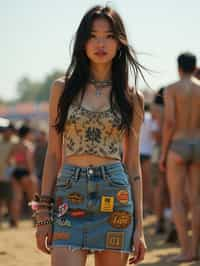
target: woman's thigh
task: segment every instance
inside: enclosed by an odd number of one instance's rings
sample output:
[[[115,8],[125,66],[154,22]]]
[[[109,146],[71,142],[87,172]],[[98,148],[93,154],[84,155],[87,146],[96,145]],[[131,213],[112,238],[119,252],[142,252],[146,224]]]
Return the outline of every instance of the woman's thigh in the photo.
[[[53,247],[51,251],[51,266],[85,266],[87,254],[88,252],[85,250],[71,250],[66,247]]]
[[[95,252],[95,266],[126,266],[129,254],[120,252],[106,251],[102,251],[100,252]]]

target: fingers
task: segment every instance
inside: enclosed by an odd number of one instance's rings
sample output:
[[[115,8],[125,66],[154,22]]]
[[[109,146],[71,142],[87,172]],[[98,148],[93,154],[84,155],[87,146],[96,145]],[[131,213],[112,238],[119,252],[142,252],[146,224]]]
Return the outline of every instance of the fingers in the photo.
[[[52,242],[52,233],[48,233],[47,238],[47,248],[50,252],[50,246]]]
[[[137,260],[139,249],[139,242],[137,242],[134,246],[134,253],[133,258],[132,256],[129,260],[129,264],[132,264],[136,262],[134,261],[138,261]]]
[[[50,254],[49,248],[48,250],[46,244],[47,233],[41,232],[36,232],[36,238],[37,248],[43,252],[47,254]]]
[[[130,264],[134,264],[132,263],[136,264],[141,261],[144,260],[145,251],[146,249],[143,243],[142,242],[138,242],[135,246],[134,256],[130,258],[129,263]]]

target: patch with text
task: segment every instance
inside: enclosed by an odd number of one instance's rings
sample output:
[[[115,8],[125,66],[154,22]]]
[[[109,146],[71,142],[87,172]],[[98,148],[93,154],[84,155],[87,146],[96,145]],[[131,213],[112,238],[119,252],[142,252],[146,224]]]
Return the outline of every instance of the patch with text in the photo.
[[[108,221],[111,225],[113,228],[122,229],[126,228],[130,225],[131,221],[131,216],[129,212],[125,211],[115,211],[109,216]]]
[[[67,196],[67,198],[71,203],[75,204],[79,204],[83,202],[84,198],[82,195],[76,192],[73,192]]]
[[[107,232],[106,237],[106,248],[115,249],[122,249],[124,246],[124,232]]]

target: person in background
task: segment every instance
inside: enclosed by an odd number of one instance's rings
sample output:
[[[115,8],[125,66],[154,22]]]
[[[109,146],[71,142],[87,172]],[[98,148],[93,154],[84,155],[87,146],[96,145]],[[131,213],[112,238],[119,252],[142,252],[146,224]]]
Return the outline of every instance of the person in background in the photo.
[[[14,127],[10,122],[7,126],[1,129],[0,148],[0,223],[3,217],[3,215],[2,210],[4,205],[6,207],[8,212],[10,225],[11,227],[13,226],[12,219],[12,210],[11,205],[13,194],[11,182],[12,169],[7,163],[8,154],[9,154],[12,148],[15,143],[12,138],[13,135],[15,131]]]
[[[12,174],[12,188],[14,193],[12,203],[13,221],[13,225],[17,226],[20,218],[21,210],[22,205],[24,197],[24,192],[25,192],[29,201],[33,200],[33,196],[38,190],[38,185],[37,178],[35,174],[35,169],[33,157],[34,149],[33,143],[34,139],[33,132],[31,128],[22,124],[18,131],[19,142],[13,146],[8,156],[8,161],[10,165],[14,167]]]
[[[166,201],[166,182],[164,173],[159,171],[159,163],[161,148],[162,133],[163,115],[163,94],[164,88],[161,88],[156,94],[151,105],[151,111],[152,117],[156,124],[157,124],[157,128],[155,128],[152,132],[152,136],[154,140],[153,150],[152,155],[151,161],[152,165],[152,181],[154,188],[154,210],[157,218],[156,233],[164,233],[165,231],[164,220],[164,209],[166,205],[165,203]]]
[[[141,165],[143,180],[143,188],[144,194],[143,192],[144,206],[144,212],[145,214],[152,213],[153,209],[153,190],[151,180],[151,160],[153,145],[154,142],[152,136],[152,132],[157,126],[155,122],[153,120],[150,111],[150,105],[147,103],[145,103],[144,110],[145,110],[144,119],[143,123],[141,127],[140,148],[140,157]]]
[[[173,217],[176,227],[181,248],[181,253],[177,256],[173,257],[172,261],[178,262],[191,261],[198,259],[198,249],[200,241],[200,104],[200,81],[194,77],[194,72],[196,68],[196,56],[191,53],[184,53],[178,56],[178,69],[180,80],[170,85],[165,89],[164,98],[165,105],[164,110],[164,121],[163,130],[162,149],[160,161],[160,168],[163,172],[166,169],[168,184],[172,209]],[[192,218],[192,240],[191,242],[187,231],[188,227],[188,209],[185,203],[187,201],[186,186],[187,184],[190,197],[190,202]]]
[[[154,139],[154,143],[151,162],[152,162],[152,180],[154,188],[154,210],[157,218],[156,231],[157,234],[163,233],[167,231],[166,224],[165,215],[167,212],[167,219],[169,223],[167,236],[166,241],[168,243],[173,243],[177,241],[177,234],[175,226],[172,217],[171,212],[171,208],[169,198],[169,194],[167,182],[166,177],[166,173],[160,170],[159,165],[159,161],[161,153],[162,134],[163,122],[164,97],[163,96],[165,88],[163,87],[159,89],[154,98],[151,107],[151,111],[153,119],[155,120],[158,126],[152,133],[153,139]]]

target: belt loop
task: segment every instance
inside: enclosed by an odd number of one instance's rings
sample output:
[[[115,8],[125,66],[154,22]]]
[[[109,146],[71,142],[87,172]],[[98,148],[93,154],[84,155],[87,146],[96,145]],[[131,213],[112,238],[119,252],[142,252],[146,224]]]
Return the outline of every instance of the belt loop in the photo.
[[[102,177],[105,181],[106,178],[106,175],[104,166],[100,166]]]
[[[75,181],[78,181],[79,175],[81,169],[79,167],[75,167],[77,168],[74,168],[74,177],[73,177]]]
[[[125,163],[123,162],[122,161],[122,165],[125,173],[128,173],[127,167]]]

